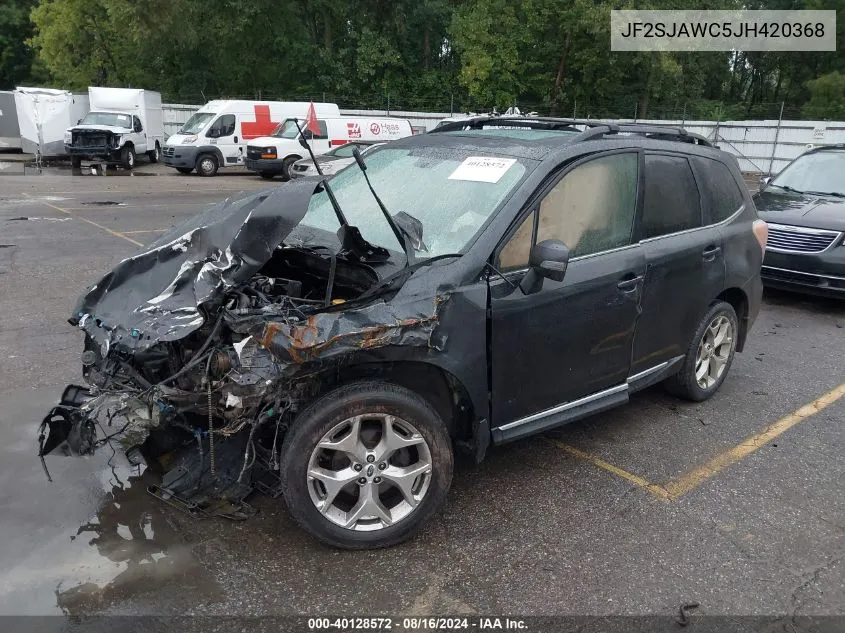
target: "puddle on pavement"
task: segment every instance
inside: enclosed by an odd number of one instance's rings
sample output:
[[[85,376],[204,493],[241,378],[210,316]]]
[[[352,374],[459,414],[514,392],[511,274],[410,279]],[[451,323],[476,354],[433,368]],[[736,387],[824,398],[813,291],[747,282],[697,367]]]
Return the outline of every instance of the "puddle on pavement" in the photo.
[[[155,478],[144,474],[132,474],[127,465],[123,472],[104,470],[101,477],[106,493],[100,510],[77,528],[67,530],[57,537],[48,540],[23,563],[12,568],[4,582],[0,572],[0,604],[7,602],[4,611],[26,604],[26,612],[84,615],[112,612],[171,612],[177,614],[184,611],[184,591],[190,590],[192,602],[216,602],[223,599],[222,590],[208,572],[194,557],[191,550],[168,521],[162,508],[145,490]]]
[[[53,163],[38,165],[33,162],[13,161],[4,161],[0,158],[0,175],[47,176],[81,176],[88,177],[95,176],[108,177],[112,176],[137,177],[156,176],[156,173],[135,170],[128,170],[114,166],[94,165],[84,165],[79,168],[73,168],[70,164],[62,163]]]

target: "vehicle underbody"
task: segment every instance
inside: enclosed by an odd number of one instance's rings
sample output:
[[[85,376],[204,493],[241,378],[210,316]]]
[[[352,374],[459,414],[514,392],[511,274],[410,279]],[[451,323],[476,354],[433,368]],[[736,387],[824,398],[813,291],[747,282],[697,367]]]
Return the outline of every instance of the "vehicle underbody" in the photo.
[[[276,497],[282,492],[278,459],[285,433],[297,414],[336,381],[341,366],[356,352],[392,345],[438,347],[434,333],[445,294],[395,304],[367,294],[381,279],[369,265],[319,245],[289,244],[282,242],[303,216],[316,183],[304,182],[284,188],[284,193],[264,192],[221,203],[167,233],[139,254],[124,260],[81,298],[69,322],[86,332],[82,360],[86,386],[69,385],[58,404],[41,423],[38,454],[87,455],[107,443],[118,442],[132,464],[143,464],[163,475],[161,483],[148,489],[154,495],[193,514],[245,518],[251,513],[245,497],[257,489]]]

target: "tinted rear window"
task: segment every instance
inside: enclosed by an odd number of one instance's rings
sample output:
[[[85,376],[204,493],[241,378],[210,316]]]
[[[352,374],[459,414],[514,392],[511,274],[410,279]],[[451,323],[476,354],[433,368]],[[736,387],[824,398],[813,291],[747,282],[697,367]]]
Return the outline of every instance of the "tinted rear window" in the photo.
[[[702,182],[701,198],[710,210],[710,222],[715,223],[725,220],[736,212],[744,203],[743,193],[727,166],[718,161],[700,157],[692,158]]]
[[[642,239],[669,234],[701,226],[701,210],[699,192],[688,161],[686,157],[650,154],[645,156],[645,173],[644,204],[642,222]]]

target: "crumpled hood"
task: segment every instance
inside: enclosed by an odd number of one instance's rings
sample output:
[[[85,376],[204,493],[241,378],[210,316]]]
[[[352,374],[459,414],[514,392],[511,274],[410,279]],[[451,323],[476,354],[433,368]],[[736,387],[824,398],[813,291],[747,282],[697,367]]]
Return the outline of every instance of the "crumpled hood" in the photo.
[[[249,279],[270,259],[274,250],[303,219],[317,184],[313,181],[289,182],[283,187],[237,196],[212,206],[170,230],[135,255],[122,261],[79,299],[70,321],[81,328],[98,343],[104,357],[116,343],[137,351],[146,349],[160,341],[174,341],[183,338],[200,327],[205,322],[200,307],[222,297],[226,290]]]

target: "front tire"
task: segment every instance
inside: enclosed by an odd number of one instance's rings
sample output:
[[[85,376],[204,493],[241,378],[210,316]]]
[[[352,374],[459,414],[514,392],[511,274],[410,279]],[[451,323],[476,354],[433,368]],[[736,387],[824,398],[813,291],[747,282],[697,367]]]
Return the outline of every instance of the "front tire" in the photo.
[[[698,402],[708,399],[717,391],[726,378],[734,357],[739,333],[737,316],[733,307],[726,302],[718,301],[712,305],[699,324],[688,348],[679,373],[667,379],[665,385],[669,392],[685,399]]]
[[[133,147],[127,144],[121,151],[121,163],[124,168],[129,170],[133,169],[136,163],[136,155]]]
[[[154,150],[147,152],[148,157],[151,163],[155,163],[159,162],[161,154],[160,144],[156,141],[155,143]]]
[[[196,168],[197,173],[201,176],[207,177],[211,177],[217,174],[219,166],[216,156],[212,154],[203,154],[197,159]]]
[[[285,500],[292,516],[303,529],[325,544],[344,549],[370,549],[395,545],[412,537],[444,503],[452,480],[453,456],[451,441],[445,423],[429,403],[412,391],[399,386],[375,382],[365,382],[339,388],[321,397],[298,416],[282,447],[281,466]]]
[[[301,159],[297,156],[290,156],[283,160],[282,167],[282,181],[289,181],[291,178],[290,171],[294,163]]]

